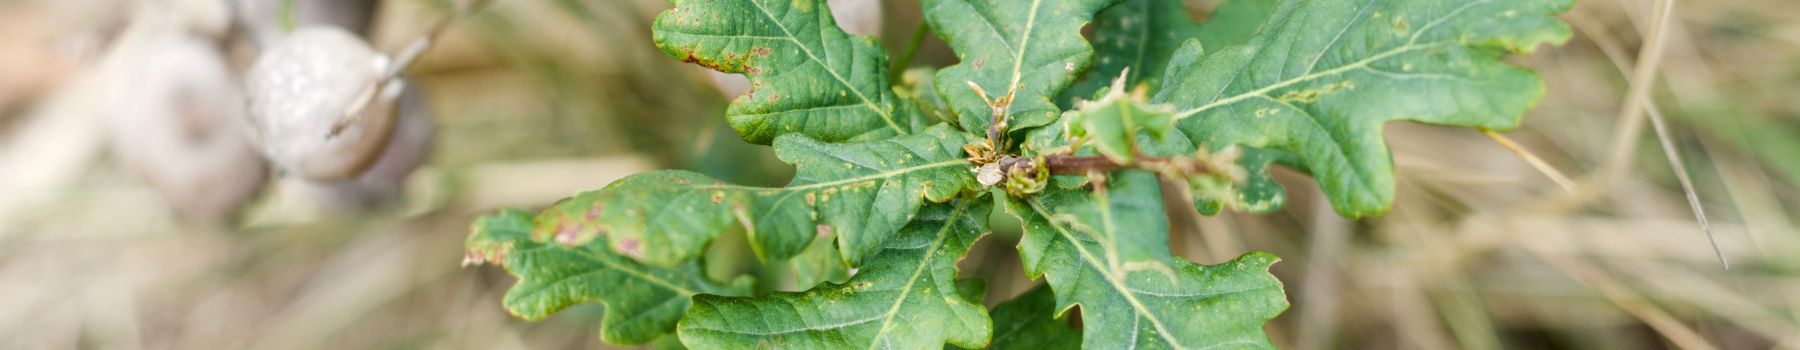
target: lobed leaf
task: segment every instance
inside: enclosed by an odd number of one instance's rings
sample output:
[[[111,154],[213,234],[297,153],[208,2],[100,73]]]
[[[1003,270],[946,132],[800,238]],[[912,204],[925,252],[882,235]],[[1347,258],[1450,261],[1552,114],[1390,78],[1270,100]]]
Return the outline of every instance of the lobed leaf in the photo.
[[[852,267],[877,252],[886,240],[910,221],[924,201],[943,202],[976,185],[960,147],[973,139],[942,124],[923,133],[877,141],[847,144],[826,143],[797,135],[786,135],[775,141],[776,156],[797,166],[797,174],[786,188],[765,188],[731,185],[689,171],[659,171],[628,176],[600,190],[577,195],[540,214],[537,226],[542,237],[558,236],[577,242],[603,231],[616,251],[650,263],[668,266],[696,258],[715,237],[736,225],[747,230],[756,255],[767,260],[785,259],[798,253],[817,237],[834,235],[844,262]]]
[[[531,239],[533,217],[525,211],[507,210],[476,219],[467,242],[467,263],[497,263],[520,280],[504,296],[503,305],[514,316],[529,320],[541,320],[556,312],[579,303],[598,302],[606,306],[600,330],[602,339],[615,344],[635,344],[648,342],[672,331],[689,306],[691,297],[697,294],[746,295],[750,294],[749,279],[741,278],[730,284],[720,284],[706,279],[696,261],[669,268],[648,266],[619,255],[600,244],[564,245]]]
[[[795,132],[825,142],[871,140],[913,133],[920,124],[915,113],[897,100],[889,85],[887,55],[873,37],[848,35],[837,26],[826,1],[750,0],[679,0],[674,8],[659,15],[653,26],[656,45],[671,56],[727,73],[740,73],[751,80],[751,92],[732,101],[726,113],[730,123],[748,143],[769,144],[779,136]]]
[[[986,311],[978,301],[969,301],[963,292],[977,292],[982,285],[957,280],[957,264],[968,251],[973,242],[986,233],[989,205],[986,200],[971,199],[929,206],[858,273],[845,283],[822,285],[805,292],[787,292],[758,297],[699,296],[678,331],[685,345],[699,349],[774,348],[816,348],[913,349],[942,347],[946,343],[975,349],[987,345],[992,328]]]
[[[1499,60],[1508,52],[1528,53],[1540,44],[1564,42],[1571,33],[1555,16],[1570,7],[1570,0],[1397,0],[1393,1],[1284,1],[1276,5],[1255,35],[1244,44],[1202,54],[1199,42],[1191,42],[1175,53],[1161,89],[1151,100],[1178,105],[1178,127],[1196,144],[1216,149],[1235,144],[1290,152],[1305,169],[1311,171],[1340,214],[1356,217],[1384,212],[1391,203],[1393,192],[1392,162],[1379,128],[1387,121],[1404,120],[1498,130],[1512,129],[1543,93],[1541,80],[1531,71],[1509,65]]]
[[[940,70],[935,77],[938,92],[950,105],[964,130],[985,131],[992,122],[993,108],[968,85],[976,84],[993,100],[1004,99],[1011,91],[1009,126],[1013,130],[1048,124],[1061,112],[1053,100],[1088,67],[1094,51],[1079,32],[1100,11],[1119,0],[927,0],[923,2],[926,22],[956,53],[961,63]]]
[[[1091,192],[1056,188],[1031,198],[1009,200],[1008,211],[1025,222],[1025,234],[1019,246],[1028,277],[1045,277],[1055,294],[1059,314],[1079,305],[1082,319],[1084,348],[1117,348],[1122,346],[1184,349],[1228,344],[1243,347],[1273,348],[1263,330],[1264,323],[1288,307],[1280,282],[1266,271],[1278,258],[1258,251],[1219,265],[1204,266],[1173,258],[1167,247],[1167,220],[1162,208],[1155,176],[1140,171],[1116,172],[1105,185]]]

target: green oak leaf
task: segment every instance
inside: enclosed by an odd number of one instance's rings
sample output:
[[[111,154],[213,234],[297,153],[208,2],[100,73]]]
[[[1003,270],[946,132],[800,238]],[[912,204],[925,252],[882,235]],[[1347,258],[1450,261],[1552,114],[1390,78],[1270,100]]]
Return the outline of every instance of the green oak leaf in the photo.
[[[740,73],[751,80],[750,93],[734,100],[726,112],[730,123],[748,143],[769,144],[782,134],[797,133],[828,142],[877,139],[914,132],[918,114],[899,102],[890,88],[887,54],[873,37],[848,35],[837,26],[826,1],[750,0],[679,0],[675,7],[658,16],[653,27],[655,44],[671,56],[727,73]]]
[[[1199,36],[1201,27],[1190,19],[1181,1],[1159,0],[1125,0],[1099,13],[1094,20],[1092,40],[1096,51],[1094,55],[1095,65],[1084,74],[1083,79],[1063,93],[1063,106],[1073,106],[1073,100],[1093,98],[1098,91],[1109,86],[1116,78],[1123,77],[1127,86],[1134,88],[1141,86],[1154,90],[1158,86],[1172,53],[1186,41]]]
[[[665,267],[697,257],[714,238],[735,225],[746,229],[754,252],[764,260],[786,259],[802,251],[815,237],[836,235],[839,253],[851,267],[879,251],[883,242],[907,224],[925,201],[943,202],[976,185],[960,148],[974,138],[942,124],[918,134],[868,142],[844,144],[825,143],[799,135],[784,135],[773,144],[779,158],[796,166],[796,175],[784,189],[730,185],[694,172],[671,170],[642,173],[626,177],[603,188],[566,199],[539,215],[537,226],[540,236],[572,237],[565,241],[579,242],[591,232],[605,232],[616,252]]]
[[[887,243],[885,250],[860,268],[860,272],[844,284],[824,284],[805,292],[786,292],[757,297],[698,296],[678,332],[686,345],[699,349],[769,348],[774,349],[803,348],[913,349],[941,347],[945,343],[971,348],[986,346],[992,331],[986,309],[978,302],[968,301],[962,291],[975,287],[957,281],[957,264],[975,241],[986,233],[990,200],[971,199],[933,205],[921,211],[919,217]]]
[[[1081,332],[1070,327],[1068,320],[1056,317],[1059,312],[1054,294],[1048,285],[1039,285],[1016,297],[995,307],[990,313],[993,321],[994,331],[993,341],[989,349],[994,350],[1053,350],[1078,349],[1083,340]]]
[[[1014,130],[1048,124],[1062,112],[1053,100],[1088,67],[1094,51],[1081,34],[1081,29],[1100,11],[1119,0],[926,0],[922,4],[926,22],[955,51],[961,63],[939,70],[935,80],[938,92],[950,105],[964,130],[985,131],[992,122],[993,109],[969,84],[978,85],[989,99],[999,101],[1012,94],[1008,108],[1009,128]]]
[[[606,306],[600,331],[602,339],[610,343],[635,344],[648,342],[672,331],[689,306],[691,297],[697,294],[746,295],[750,293],[749,279],[741,278],[730,284],[720,284],[706,279],[697,262],[690,262],[674,268],[648,266],[616,254],[600,244],[565,245],[532,239],[533,217],[529,212],[508,210],[478,218],[472,226],[465,263],[497,263],[520,280],[504,296],[503,305],[512,315],[529,320],[541,320],[560,310],[580,303],[598,302]]]
[[[1288,307],[1280,282],[1266,271],[1278,258],[1258,251],[1219,265],[1204,266],[1173,258],[1167,247],[1168,226],[1154,175],[1137,171],[1114,172],[1102,190],[1087,191],[1052,189],[1036,197],[1008,200],[1008,211],[1025,222],[1025,234],[1018,246],[1028,277],[1045,277],[1055,293],[1060,314],[1080,304],[1084,348],[1113,348],[1133,346],[1160,348],[1197,348],[1223,344],[1272,349],[1262,326]]]
[[[1542,81],[1532,72],[1500,61],[1507,52],[1529,53],[1543,43],[1559,43],[1571,36],[1567,26],[1553,17],[1570,7],[1570,0],[1400,0],[1392,1],[1285,1],[1278,4],[1255,35],[1242,45],[1203,52],[1194,40],[1175,53],[1161,89],[1151,101],[1177,105],[1177,127],[1197,144],[1217,149],[1232,144],[1286,151],[1314,175],[1340,215],[1354,217],[1382,213],[1391,205],[1394,183],[1391,157],[1381,135],[1381,124],[1394,119],[1504,131],[1516,127],[1520,118],[1543,94]]]

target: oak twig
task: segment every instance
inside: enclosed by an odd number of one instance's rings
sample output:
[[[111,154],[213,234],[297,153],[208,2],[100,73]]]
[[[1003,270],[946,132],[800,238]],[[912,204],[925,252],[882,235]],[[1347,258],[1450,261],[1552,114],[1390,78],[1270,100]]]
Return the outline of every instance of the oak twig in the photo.
[[[1120,164],[1102,156],[1053,155],[1044,157],[1045,165],[1053,175],[1082,175],[1092,172],[1108,172],[1127,169],[1135,169],[1155,171],[1172,171],[1183,174],[1205,174],[1229,178],[1233,177],[1232,172],[1218,167],[1201,159],[1180,157],[1138,157],[1132,164]]]

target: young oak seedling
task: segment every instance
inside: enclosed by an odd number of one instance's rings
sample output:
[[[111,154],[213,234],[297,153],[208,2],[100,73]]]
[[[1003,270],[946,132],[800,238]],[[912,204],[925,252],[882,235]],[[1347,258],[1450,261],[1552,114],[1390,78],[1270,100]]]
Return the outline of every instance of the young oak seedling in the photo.
[[[1571,6],[1568,0],[1401,0],[1377,2],[1342,0],[1230,0],[1214,12],[1235,20],[1193,23],[1178,0],[924,0],[925,21],[962,61],[933,73],[931,86],[894,89],[885,52],[872,38],[847,35],[835,26],[825,1],[680,0],[654,23],[656,45],[674,58],[749,78],[752,89],[731,102],[726,119],[747,142],[772,145],[778,157],[798,168],[786,188],[729,185],[694,172],[671,170],[639,174],[560,202],[538,214],[507,210],[475,222],[465,263],[495,263],[519,278],[502,303],[514,315],[535,321],[576,303],[599,302],[607,307],[599,334],[610,343],[637,344],[661,338],[694,348],[1022,348],[1046,346],[1097,348],[1272,347],[1262,328],[1288,306],[1280,282],[1266,271],[1278,258],[1258,251],[1215,265],[1194,264],[1171,253],[1161,184],[1187,184],[1202,211],[1266,212],[1281,206],[1282,190],[1269,180],[1266,167],[1276,161],[1313,173],[1338,213],[1350,217],[1380,214],[1393,200],[1392,163],[1379,129],[1391,119],[1502,130],[1513,128],[1544,91],[1536,74],[1501,62],[1503,56],[1566,40],[1570,31],[1554,16]],[[743,229],[756,256],[767,261],[836,261],[838,266],[795,271],[859,270],[842,283],[806,284],[807,290],[752,295],[749,276],[728,283],[704,278],[698,261],[714,238],[732,229]],[[1048,283],[991,311],[983,307],[981,282],[957,279],[957,262],[988,229],[988,214],[996,205],[1025,223],[1018,248],[1027,277]],[[1080,330],[1060,320],[1080,312]],[[1080,32],[1093,21],[1093,46]]]

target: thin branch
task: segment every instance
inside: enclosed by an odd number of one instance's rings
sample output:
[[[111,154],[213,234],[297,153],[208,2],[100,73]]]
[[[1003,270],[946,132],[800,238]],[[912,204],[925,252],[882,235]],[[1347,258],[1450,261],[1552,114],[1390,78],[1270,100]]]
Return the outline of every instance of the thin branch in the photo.
[[[1172,170],[1185,174],[1206,174],[1224,177],[1230,177],[1231,172],[1216,167],[1212,164],[1196,158],[1170,157],[1150,157],[1140,156],[1132,164],[1122,164],[1115,162],[1108,158],[1099,156],[1083,156],[1056,155],[1044,157],[1045,165],[1053,175],[1082,175],[1092,172],[1108,172],[1127,169],[1135,169],[1155,171]]]

